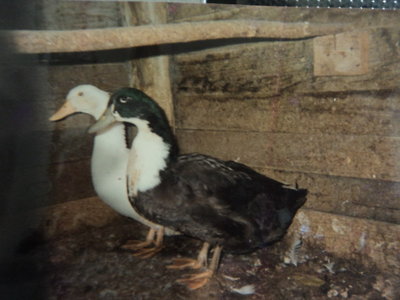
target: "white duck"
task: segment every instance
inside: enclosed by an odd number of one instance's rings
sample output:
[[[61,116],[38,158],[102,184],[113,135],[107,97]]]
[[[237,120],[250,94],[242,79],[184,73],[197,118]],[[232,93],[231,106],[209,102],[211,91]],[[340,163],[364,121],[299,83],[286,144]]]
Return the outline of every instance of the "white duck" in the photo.
[[[151,228],[150,229],[145,242],[131,241],[123,246],[126,249],[137,250],[136,255],[143,257],[149,257],[158,252],[161,248],[163,232],[163,227],[149,221],[138,214],[133,208],[129,201],[127,190],[127,167],[130,148],[127,144],[126,134],[127,130],[123,123],[115,123],[104,131],[96,133],[91,161],[91,171],[94,188],[100,199],[120,214],[129,217],[138,221]],[[69,91],[64,105],[54,114],[50,118],[51,121],[57,121],[75,113],[86,113],[98,120],[106,110],[110,95],[106,92],[92,85],[79,85]],[[172,230],[167,229],[167,234],[175,234]]]

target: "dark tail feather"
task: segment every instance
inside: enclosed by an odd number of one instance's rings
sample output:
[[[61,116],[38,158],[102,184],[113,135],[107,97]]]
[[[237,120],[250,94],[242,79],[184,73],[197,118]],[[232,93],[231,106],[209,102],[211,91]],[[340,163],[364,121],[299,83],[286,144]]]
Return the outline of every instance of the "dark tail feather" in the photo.
[[[299,189],[285,188],[286,192],[286,201],[284,201],[285,205],[282,209],[278,210],[279,220],[281,224],[281,227],[287,229],[290,225],[298,209],[304,205],[306,201],[306,197],[308,192],[306,189]]]
[[[304,205],[306,201],[306,197],[308,193],[308,190],[306,189],[287,189],[288,191],[287,198],[288,200],[287,204],[291,209],[291,210],[294,214],[298,209]]]
[[[286,233],[298,209],[303,206],[306,201],[307,191],[306,189],[299,189],[283,187],[278,197],[274,199],[264,194],[258,195],[249,209],[249,211],[253,219],[257,223],[260,235],[261,244],[258,246],[263,247],[273,243],[281,239]]]

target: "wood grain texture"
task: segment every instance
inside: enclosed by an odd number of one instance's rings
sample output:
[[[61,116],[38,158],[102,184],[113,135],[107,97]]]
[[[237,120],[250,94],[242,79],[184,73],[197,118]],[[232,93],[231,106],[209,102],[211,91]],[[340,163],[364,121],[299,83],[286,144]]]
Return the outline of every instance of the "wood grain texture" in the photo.
[[[398,12],[394,11],[372,10],[342,9],[328,8],[330,9],[316,8],[276,7],[245,6],[233,5],[215,5],[211,4],[205,5],[196,5],[172,3],[168,4],[169,22],[197,21],[229,19],[247,19],[293,22],[312,22],[316,23],[335,22],[352,24],[357,28],[364,28],[373,25],[379,27],[393,24],[393,26],[400,25],[400,21],[398,17]]]
[[[110,1],[98,1],[92,2],[84,1],[62,1],[43,0],[38,1],[37,8],[41,15],[40,23],[38,22],[39,29],[52,30],[79,29],[113,27],[121,25],[121,16],[119,3]]]
[[[215,48],[174,56],[174,89],[178,95],[195,95],[219,97],[227,99],[239,96],[243,97],[264,98],[279,95],[285,90],[297,83],[305,81],[311,77],[312,63],[312,58],[306,55],[311,52],[311,41],[291,42],[267,42],[249,43]]]
[[[353,32],[330,35],[313,39],[314,67],[314,76],[335,76],[363,75],[368,73],[369,65],[369,61],[368,57],[369,53],[369,34],[365,31]]]
[[[393,92],[371,93],[356,93],[313,96],[293,94],[263,99],[238,95],[234,98],[223,96],[179,95],[175,102],[175,108],[177,123],[177,127],[184,129],[216,130],[258,131],[301,134],[371,135],[378,136],[400,136],[400,91]]]
[[[144,57],[140,57],[140,50],[138,50],[138,56],[132,64],[130,75],[130,85],[143,91],[155,100],[164,110],[172,126],[175,122],[174,117],[174,111],[169,71],[170,67],[169,62],[169,56],[163,54],[164,45],[158,45],[151,47],[147,47],[146,51],[157,55],[144,55]],[[138,2],[134,3],[126,3],[124,12],[126,16],[126,22],[128,26],[136,26],[150,24],[161,24],[166,22],[166,17],[167,13],[165,4],[155,3]]]
[[[7,36],[15,46],[16,51],[20,53],[55,53],[106,50],[176,43],[184,43],[196,41],[238,38],[264,38],[287,39],[300,39],[342,32],[352,29],[346,25],[336,24],[287,23],[281,22],[231,20],[233,21],[187,22],[176,24],[150,25],[98,29],[50,31],[17,30],[6,32]]]
[[[81,160],[90,160],[91,155],[93,147],[94,135],[88,134],[86,128],[68,128],[63,130],[54,130],[53,135],[52,142],[50,151],[52,163],[58,163],[71,162]]]
[[[400,181],[400,171],[397,166],[398,156],[400,152],[400,139],[392,137],[341,135],[339,139],[336,135],[303,135],[284,133],[270,133],[243,131],[216,131],[187,130],[177,129],[177,135],[183,152],[198,152],[212,155],[224,159],[238,160],[253,167],[259,167],[266,166],[283,170],[315,173],[341,176]]]
[[[301,93],[330,92],[376,91],[385,90],[398,90],[400,82],[400,52],[397,44],[400,37],[400,30],[397,28],[390,27],[367,30],[364,31],[369,34],[368,57],[368,73],[364,75],[354,76],[325,76],[317,77],[313,80],[303,85],[299,85],[297,92]]]
[[[59,203],[96,196],[92,183],[90,169],[90,160],[81,160],[79,161],[69,162],[61,164],[53,164],[49,166],[48,173],[50,184],[50,189],[47,195],[51,204]]]
[[[27,224],[26,232],[31,233],[39,233],[46,239],[58,238],[64,234],[69,234],[81,231],[91,227],[99,227],[106,226],[115,222],[125,223],[126,219],[119,215],[105,204],[98,197],[90,197],[81,199],[77,201],[70,201],[62,203],[58,203],[41,208],[31,209],[12,216],[0,217],[1,224],[13,225],[18,224]],[[9,226],[6,230],[9,230]]]
[[[396,28],[365,30],[369,40],[368,61],[368,73],[363,75],[343,76],[313,76],[313,65],[312,40],[277,42],[278,41],[240,44],[208,49],[201,51],[173,56],[175,65],[173,72],[176,81],[174,89],[177,94],[189,95],[193,94],[228,98],[237,97],[239,94],[244,97],[267,97],[285,94],[318,94],[360,92],[370,91],[397,90],[400,85],[400,52],[396,46],[400,36],[400,30]]]

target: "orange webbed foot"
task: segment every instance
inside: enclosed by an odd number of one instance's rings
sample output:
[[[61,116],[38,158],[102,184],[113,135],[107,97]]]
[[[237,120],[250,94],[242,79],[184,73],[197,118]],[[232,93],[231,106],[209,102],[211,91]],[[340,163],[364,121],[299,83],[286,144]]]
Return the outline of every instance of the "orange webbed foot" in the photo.
[[[164,230],[162,227],[158,229],[151,228],[148,233],[145,241],[129,241],[120,248],[127,250],[133,250],[132,255],[144,259],[153,257],[156,254],[161,251],[163,247],[162,242],[163,244],[163,238]]]
[[[173,258],[172,264],[167,266],[167,268],[172,269],[185,269],[187,268],[198,269],[204,266],[196,259],[186,258],[175,258],[174,260]]]
[[[189,289],[193,290],[198,289],[206,285],[215,272],[211,270],[207,270],[205,271],[200,273],[194,274],[190,274],[186,275],[182,278],[177,280],[177,282],[186,285]]]
[[[131,255],[144,259],[150,258],[152,257],[158,253],[163,249],[163,246],[153,246],[155,247],[151,247],[140,249],[131,254]]]
[[[176,269],[193,268],[193,269],[206,268],[204,271],[196,274],[187,274],[182,278],[177,280],[177,282],[186,285],[189,289],[193,290],[198,289],[206,285],[212,277],[217,269],[222,249],[222,247],[218,245],[214,248],[214,252],[209,267],[207,267],[207,259],[209,247],[210,245],[206,242],[205,242],[196,260],[192,259],[184,258],[179,258],[174,260],[174,264],[168,267],[172,269]]]

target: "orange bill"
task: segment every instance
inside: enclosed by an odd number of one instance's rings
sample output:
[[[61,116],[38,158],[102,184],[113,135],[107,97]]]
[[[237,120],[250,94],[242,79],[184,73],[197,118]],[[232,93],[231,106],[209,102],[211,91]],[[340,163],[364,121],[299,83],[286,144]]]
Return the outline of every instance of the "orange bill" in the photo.
[[[51,121],[57,121],[62,119],[76,112],[76,109],[71,105],[69,101],[66,101],[58,111],[52,115],[49,119]]]

